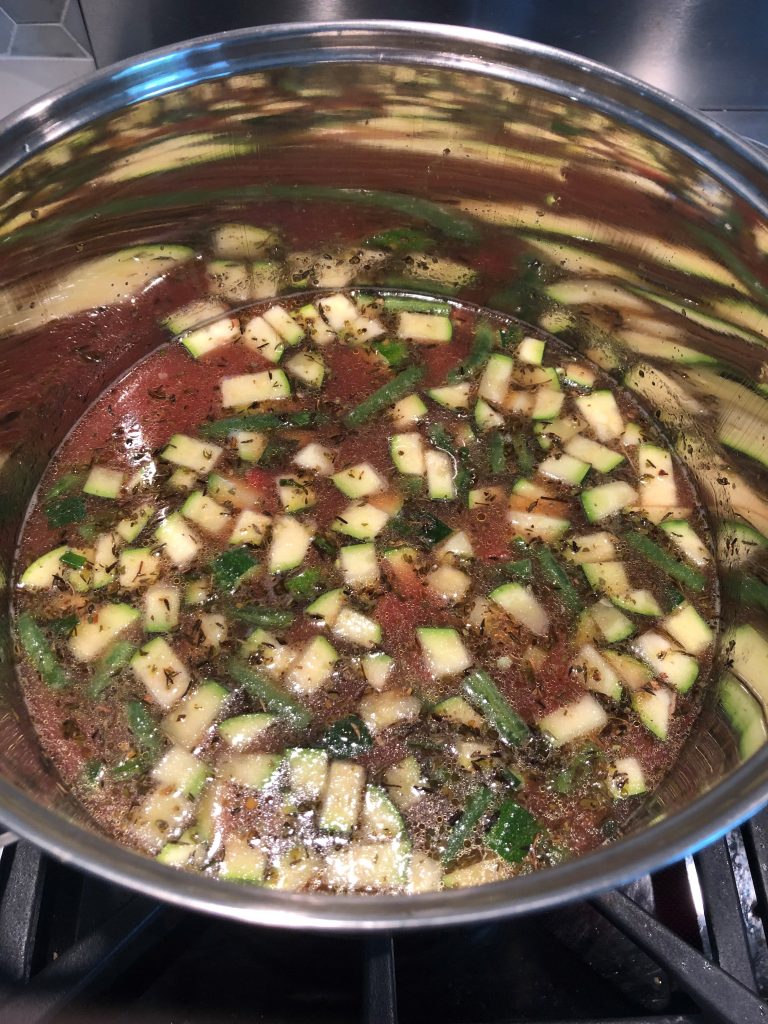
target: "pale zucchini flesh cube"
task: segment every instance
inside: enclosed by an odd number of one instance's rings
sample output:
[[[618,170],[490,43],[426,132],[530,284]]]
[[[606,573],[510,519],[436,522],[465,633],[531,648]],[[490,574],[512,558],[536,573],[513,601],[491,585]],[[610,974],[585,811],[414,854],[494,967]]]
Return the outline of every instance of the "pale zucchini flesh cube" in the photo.
[[[247,408],[252,405],[268,402],[285,400],[291,396],[291,388],[286,374],[280,369],[272,369],[252,374],[243,374],[221,379],[220,387],[222,406],[226,408]]]
[[[461,673],[471,666],[472,658],[456,630],[452,628],[419,627],[417,631],[418,640],[428,667],[432,675],[437,678]]]
[[[190,684],[191,678],[187,668],[164,638],[156,637],[137,651],[130,663],[131,668],[138,680],[143,684],[155,703],[166,709],[170,709],[186,692]]]
[[[303,338],[304,332],[302,327],[283,306],[276,304],[267,309],[263,315],[264,320],[271,326],[288,345],[297,345]]]
[[[360,717],[371,733],[375,734],[403,721],[412,721],[419,717],[421,709],[421,701],[408,691],[390,690],[368,694],[361,699],[358,708]]]
[[[295,476],[282,476],[278,478],[277,483],[278,496],[284,511],[288,513],[298,513],[310,508],[315,504],[316,494],[308,479],[299,475]]]
[[[438,567],[425,577],[425,582],[429,589],[443,600],[451,604],[461,602],[466,596],[471,585],[471,579],[467,574],[452,566],[446,564]]]
[[[288,684],[299,693],[312,693],[324,685],[332,675],[338,656],[337,652],[325,637],[318,636],[310,640],[289,672],[287,678]]]
[[[130,513],[116,524],[115,531],[120,538],[127,543],[134,541],[140,534],[154,513],[154,506],[148,503],[144,503]]]
[[[140,616],[139,611],[127,604],[106,604],[96,609],[86,617],[80,620],[69,638],[68,645],[71,652],[77,661],[84,662],[92,661],[104,652],[118,636],[133,624]]]
[[[379,692],[385,688],[395,666],[394,659],[382,651],[369,653],[362,660],[362,668],[367,684]]]
[[[370,543],[343,546],[339,552],[339,563],[346,585],[354,589],[363,589],[367,587],[376,585],[380,579],[380,572],[374,544]]]
[[[287,360],[285,364],[286,370],[293,376],[311,388],[319,389],[322,385],[325,376],[326,368],[322,360],[315,354],[302,352]]]
[[[279,754],[257,753],[235,753],[225,760],[219,767],[219,777],[228,780],[246,788],[260,791],[274,781],[282,766],[282,758]]]
[[[449,342],[452,337],[453,329],[450,317],[428,313],[403,311],[398,316],[397,336],[403,340],[413,340],[425,342]]]
[[[539,728],[550,736],[554,743],[558,747],[602,730],[608,722],[608,716],[600,703],[588,693],[577,701],[563,707],[541,718],[538,723]]]
[[[357,502],[342,510],[332,523],[332,530],[356,539],[368,540],[377,536],[385,526],[390,517],[388,513],[369,503]]]
[[[456,498],[455,475],[455,467],[451,456],[446,452],[435,450],[427,450],[424,455],[428,494],[434,500],[452,500]]]
[[[275,573],[287,571],[300,565],[306,555],[313,538],[313,529],[308,525],[289,516],[278,516],[273,523],[268,565],[270,573]]]
[[[161,569],[160,558],[151,548],[126,548],[121,551],[118,558],[118,578],[121,589],[128,590],[135,590],[150,585],[159,577]]]
[[[349,607],[345,607],[339,611],[332,629],[333,634],[349,643],[366,648],[373,647],[381,641],[381,628],[375,620]]]
[[[168,632],[173,630],[178,626],[181,597],[178,587],[164,584],[157,584],[148,588],[144,595],[144,611],[143,615],[144,629],[148,632]]]
[[[288,776],[291,790],[299,799],[313,802],[319,800],[327,783],[329,760],[326,750],[307,748],[292,748],[287,752]]]
[[[334,760],[329,767],[318,822],[320,828],[325,831],[342,835],[350,833],[357,823],[361,809],[366,777],[365,769],[361,766],[349,761]]]
[[[616,799],[622,799],[642,794],[647,788],[642,768],[637,758],[631,756],[617,759],[608,766],[606,785],[612,796]]]
[[[224,855],[218,866],[218,878],[226,881],[261,885],[264,881],[267,865],[267,856],[263,849],[250,845],[248,841],[238,836],[229,836],[225,842]]]
[[[316,442],[310,442],[298,451],[293,458],[293,462],[301,469],[312,471],[321,476],[329,476],[333,474],[334,470],[333,454],[330,449]]]
[[[548,636],[550,624],[548,613],[535,596],[530,588],[518,583],[508,583],[497,588],[489,594],[490,599],[500,606],[505,612],[522,625],[538,636]]]
[[[103,466],[93,465],[90,470],[87,478],[83,486],[83,492],[90,495],[114,500],[119,495],[125,475],[122,471]]]
[[[205,532],[215,536],[220,534],[229,527],[231,519],[229,511],[201,491],[193,491],[182,506],[180,511],[185,518],[199,527]]]
[[[185,695],[172,710],[165,715],[161,723],[161,728],[173,743],[188,750],[193,750],[201,744],[218,716],[229,695],[227,690],[214,681],[206,681]]]
[[[585,564],[615,560],[617,553],[615,536],[609,532],[603,531],[569,538],[565,546],[564,553],[569,560],[577,564]]]
[[[244,508],[239,514],[235,522],[228,542],[235,545],[244,544],[258,546],[263,543],[272,521],[270,516]]]
[[[180,513],[172,513],[156,530],[154,536],[161,546],[163,554],[175,565],[180,568],[186,567],[195,557],[200,549],[200,545],[195,536],[184,520]]]
[[[245,462],[257,462],[263,453],[268,443],[266,434],[260,432],[243,430],[233,431],[232,438],[235,443],[238,457]]]
[[[69,550],[68,545],[62,545],[40,556],[30,564],[21,576],[19,582],[22,587],[32,590],[47,589],[53,586],[55,576],[61,575],[61,556]]]
[[[414,394],[402,399],[393,405],[390,414],[396,426],[400,429],[405,429],[414,425],[424,418],[427,414],[428,410],[422,399],[418,395]]]
[[[328,626],[333,626],[344,604],[344,589],[338,588],[321,595],[306,607],[305,614],[310,617],[319,621]]]
[[[208,441],[201,441],[188,435],[176,434],[170,438],[168,443],[161,453],[161,457],[175,465],[190,470],[199,475],[211,472],[222,453],[222,448]]]
[[[354,499],[366,497],[383,491],[386,486],[386,480],[368,463],[359,463],[334,474],[331,478],[339,490],[346,496]]]
[[[664,619],[661,624],[665,631],[676,640],[682,649],[691,655],[698,656],[702,654],[712,642],[714,637],[713,631],[694,607],[689,602],[684,602]]]
[[[247,750],[262,734],[278,721],[277,716],[264,713],[252,713],[233,717],[220,722],[217,729],[218,733],[227,745],[237,751]]]
[[[282,357],[285,347],[284,339],[278,333],[262,316],[256,316],[249,320],[244,326],[242,335],[243,343],[249,349],[256,352],[269,362],[278,363]]]

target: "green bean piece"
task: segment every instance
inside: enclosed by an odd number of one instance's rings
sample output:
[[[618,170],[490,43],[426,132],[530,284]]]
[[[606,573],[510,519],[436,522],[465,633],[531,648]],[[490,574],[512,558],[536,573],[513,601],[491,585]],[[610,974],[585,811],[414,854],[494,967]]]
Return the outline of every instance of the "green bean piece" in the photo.
[[[414,251],[425,252],[435,247],[436,241],[430,235],[416,229],[407,227],[402,227],[380,231],[364,240],[363,246],[377,248],[387,248],[397,252],[409,252]]]
[[[424,376],[424,368],[414,365],[403,370],[391,380],[367,397],[364,401],[348,412],[344,418],[344,422],[347,427],[354,428],[360,425],[409,394],[415,385]]]
[[[324,581],[321,570],[317,567],[309,567],[287,578],[285,582],[286,590],[299,600],[307,600],[314,596],[322,590]]]
[[[517,580],[525,582],[531,582],[533,578],[533,563],[530,557],[516,561],[508,561],[500,565],[499,568],[505,579],[511,578]]]
[[[684,585],[695,591],[702,591],[706,585],[706,578],[705,574],[681,562],[644,534],[637,531],[629,531],[623,537],[631,547],[650,562],[658,567],[668,575]]]
[[[231,592],[242,582],[243,577],[258,565],[258,561],[246,546],[241,546],[228,549],[215,557],[211,564],[213,580],[219,590]]]
[[[138,749],[150,760],[156,759],[162,746],[162,735],[159,728],[146,704],[140,700],[132,699],[126,704],[126,713],[129,727],[133,735]]]
[[[266,413],[246,414],[203,423],[198,426],[199,433],[208,438],[215,438],[226,437],[236,431],[253,431],[314,426],[318,421],[317,413],[307,410],[300,410],[295,412],[282,414]]]
[[[498,475],[503,474],[506,470],[506,458],[504,440],[501,434],[494,430],[488,437],[488,457],[490,469],[493,475]]]
[[[284,609],[253,605],[229,608],[229,613],[236,619],[258,627],[267,628],[285,628],[290,625],[294,618],[294,613],[288,609]]]
[[[390,341],[375,342],[372,347],[390,366],[394,367],[408,360],[409,352],[407,345],[402,341]]]
[[[532,472],[535,465],[535,461],[524,435],[512,432],[510,439],[516,460],[517,468],[524,476]]]
[[[486,835],[486,845],[505,860],[511,863],[519,863],[527,855],[534,840],[541,830],[541,826],[530,812],[512,800],[507,800],[502,803],[497,820]]]
[[[54,689],[61,689],[71,685],[73,680],[67,671],[58,661],[53,650],[42,629],[28,613],[24,613],[17,619],[17,634],[22,648],[39,675],[48,686]]]
[[[255,671],[243,662],[233,658],[228,660],[225,667],[229,675],[247,691],[249,695],[260,702],[269,711],[286,719],[296,729],[305,728],[310,722],[312,717],[310,712],[277,687],[260,673]]]
[[[84,498],[80,496],[58,497],[46,504],[44,510],[50,527],[55,528],[80,522],[86,515],[86,506]]]
[[[572,614],[576,614],[582,609],[582,602],[577,591],[562,567],[549,549],[544,548],[535,553],[544,578],[557,593],[566,610]]]
[[[752,574],[732,573],[725,577],[723,587],[727,594],[735,598],[740,603],[752,607],[758,607],[768,611],[768,585]]]
[[[88,687],[88,693],[93,698],[98,698],[114,678],[130,661],[137,648],[128,640],[117,641],[96,663],[95,670]]]
[[[493,680],[485,671],[477,669],[468,673],[463,680],[462,689],[469,702],[480,712],[505,741],[513,745],[520,745],[528,736],[530,731],[522,719],[515,713],[501,693]]]
[[[487,786],[479,786],[469,797],[462,815],[454,825],[448,837],[441,857],[443,864],[450,864],[460,853],[466,841],[489,808],[493,798],[493,793]]]
[[[499,331],[486,323],[482,322],[476,327],[472,348],[466,357],[460,364],[449,371],[447,377],[449,384],[465,380],[473,376],[484,367],[495,347],[500,344],[500,338]]]
[[[430,313],[436,315],[449,316],[451,312],[451,307],[449,303],[435,299],[422,299],[390,296],[383,299],[383,307],[386,311],[393,312],[405,311]]]
[[[45,500],[46,503],[50,502],[55,499],[79,489],[85,478],[85,474],[81,472],[70,472],[60,477],[47,493]]]

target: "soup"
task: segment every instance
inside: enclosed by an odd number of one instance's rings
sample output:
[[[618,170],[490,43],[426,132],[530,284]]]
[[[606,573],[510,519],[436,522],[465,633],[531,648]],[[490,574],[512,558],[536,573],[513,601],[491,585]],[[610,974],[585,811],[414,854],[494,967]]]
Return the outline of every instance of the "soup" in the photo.
[[[251,303],[234,312],[209,296],[187,303],[167,320],[174,339],[135,366],[87,411],[53,458],[27,520],[18,560],[16,623],[24,694],[45,751],[101,828],[168,865],[230,880],[292,889],[346,892],[419,892],[478,884],[545,867],[610,841],[672,765],[697,715],[712,656],[717,602],[711,545],[700,502],[679,461],[633,398],[597,367],[536,327],[470,304],[396,291],[341,289]]]

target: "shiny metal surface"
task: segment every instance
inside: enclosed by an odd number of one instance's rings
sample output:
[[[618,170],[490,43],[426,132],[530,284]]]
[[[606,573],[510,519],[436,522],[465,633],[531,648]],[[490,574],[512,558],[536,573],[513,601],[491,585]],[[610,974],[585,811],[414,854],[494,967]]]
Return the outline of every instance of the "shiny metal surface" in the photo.
[[[366,210],[384,227],[412,220],[428,226],[446,253],[510,252],[508,261],[488,261],[477,287],[461,297],[528,315],[622,376],[641,358],[654,389],[644,397],[676,440],[707,503],[714,526],[737,515],[768,532],[768,508],[761,462],[726,453],[714,437],[732,408],[747,403],[739,391],[715,404],[711,363],[690,367],[690,352],[726,362],[748,382],[762,380],[768,325],[763,277],[768,243],[767,162],[754,149],[667,97],[587,60],[487,33],[386,23],[348,23],[232,33],[144,57],[45,99],[0,126],[0,373],[4,382],[0,420],[3,508],[0,530],[6,580],[21,514],[52,450],[88,402],[159,339],[139,333],[114,350],[104,329],[118,293],[126,316],[138,307],[164,272],[131,278],[119,267],[97,278],[95,260],[130,245],[175,242],[200,250],[213,224],[266,209],[290,241],[290,211],[331,202],[336,242],[348,244]],[[759,808],[768,794],[768,747],[756,751],[742,766],[733,733],[720,715],[715,686],[681,762],[618,843],[555,869],[478,889],[421,896],[360,898],[248,890],[169,870],[100,836],[67,796],[41,755],[16,689],[6,630],[0,712],[0,814],[9,827],[80,866],[162,898],[243,920],[291,927],[380,929],[445,924],[527,912],[610,887],[692,851]],[[667,326],[659,366],[629,335],[629,310]],[[513,287],[532,251],[544,268],[541,289],[533,295]],[[94,327],[85,358],[80,336],[55,325],[63,311],[78,312]],[[765,631],[764,617],[738,599],[726,598],[723,625],[749,618]],[[760,391],[743,390],[760,425],[767,416]],[[553,297],[543,285],[572,285]],[[734,570],[725,556],[723,578]]]

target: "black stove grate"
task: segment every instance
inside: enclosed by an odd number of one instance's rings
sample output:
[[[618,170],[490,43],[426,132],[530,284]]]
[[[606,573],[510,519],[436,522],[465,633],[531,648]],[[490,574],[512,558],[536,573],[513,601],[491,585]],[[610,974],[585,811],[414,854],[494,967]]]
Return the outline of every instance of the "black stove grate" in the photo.
[[[364,939],[287,933],[238,925],[159,904],[56,862],[27,842],[0,844],[0,1020],[5,1024],[240,1024],[246,1022],[273,1024],[425,1024],[500,1024],[534,1022],[553,1024],[690,1024],[709,1021],[768,1022],[768,1007],[757,998],[768,996],[768,810],[687,861],[586,903],[506,923]]]

